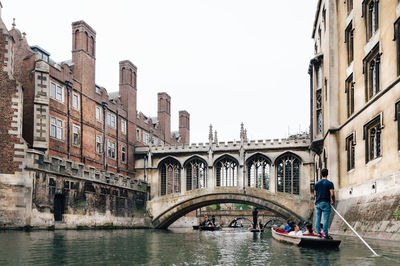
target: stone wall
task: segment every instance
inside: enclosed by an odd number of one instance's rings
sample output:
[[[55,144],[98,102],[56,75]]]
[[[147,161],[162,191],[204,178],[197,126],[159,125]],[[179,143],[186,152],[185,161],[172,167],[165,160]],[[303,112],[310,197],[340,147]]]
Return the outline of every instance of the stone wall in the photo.
[[[357,232],[366,237],[396,240],[400,240],[400,171],[395,174],[372,180],[363,184],[344,188],[338,191],[339,200],[337,204],[337,211],[354,227]],[[342,220],[336,215],[334,215],[330,231],[337,234],[355,235]]]

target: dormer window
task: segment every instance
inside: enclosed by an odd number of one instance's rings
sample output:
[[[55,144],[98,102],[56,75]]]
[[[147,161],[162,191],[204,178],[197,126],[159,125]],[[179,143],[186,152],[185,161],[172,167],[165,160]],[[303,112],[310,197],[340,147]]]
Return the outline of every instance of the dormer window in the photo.
[[[31,49],[36,53],[37,59],[40,59],[44,61],[49,62],[50,54],[51,53],[49,53],[42,48],[38,46],[32,46]]]

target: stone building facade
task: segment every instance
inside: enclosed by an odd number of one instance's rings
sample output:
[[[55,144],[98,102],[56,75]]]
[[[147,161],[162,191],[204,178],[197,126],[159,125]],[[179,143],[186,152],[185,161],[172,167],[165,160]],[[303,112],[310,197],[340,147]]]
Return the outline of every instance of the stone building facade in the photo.
[[[315,182],[319,179],[320,169],[326,167],[330,172],[330,178],[334,183],[337,190],[338,208],[351,223],[368,236],[400,239],[400,218],[394,214],[400,209],[400,5],[398,0],[379,1],[375,0],[347,0],[343,1],[319,0],[312,33],[314,41],[315,54],[310,63],[309,72],[310,76],[311,116],[311,148],[314,152]],[[336,216],[331,227],[338,232],[343,232],[346,226]]]
[[[179,131],[171,132],[171,97],[165,92],[158,93],[158,117],[151,117],[137,111],[137,67],[127,59],[119,63],[119,92],[107,93],[106,89],[96,83],[96,31],[84,21],[72,22],[72,59],[57,63],[52,60],[49,52],[38,46],[29,46],[25,34],[16,29],[15,21],[9,31],[0,17],[0,57],[2,64],[0,75],[1,90],[0,113],[0,224],[11,227],[30,226],[52,226],[56,220],[83,225],[92,225],[94,220],[104,222],[114,220],[123,226],[130,226],[137,222],[132,220],[136,213],[143,213],[149,185],[136,178],[134,156],[137,147],[155,144],[188,144],[190,140],[190,114],[186,111],[179,111]],[[89,218],[78,218],[84,214],[89,214]]]

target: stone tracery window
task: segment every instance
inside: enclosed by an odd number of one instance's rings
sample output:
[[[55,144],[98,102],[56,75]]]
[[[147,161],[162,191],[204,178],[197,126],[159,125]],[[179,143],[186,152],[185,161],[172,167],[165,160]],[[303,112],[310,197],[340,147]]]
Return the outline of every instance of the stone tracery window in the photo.
[[[277,188],[278,192],[283,192],[293,194],[299,194],[299,187],[300,165],[300,160],[296,156],[289,154],[281,156],[278,160],[276,164],[277,168]]]
[[[238,165],[237,161],[232,158],[228,157],[222,157],[224,158],[218,160],[215,165],[216,169],[216,186],[236,186],[238,185],[237,174],[238,169]]]
[[[187,163],[185,167],[186,171],[186,189],[187,191],[206,187],[206,176],[207,166],[202,160],[195,158],[193,159],[192,159]]]
[[[249,159],[247,163],[248,175],[248,186],[251,187],[261,188],[265,189],[269,189],[270,173],[270,169],[271,165],[269,159],[264,156],[258,154],[253,156]]]
[[[169,194],[180,193],[181,183],[180,177],[181,167],[178,161],[172,158],[167,158],[161,162],[159,167],[159,171],[161,175],[161,181],[160,194],[163,195],[167,195]]]

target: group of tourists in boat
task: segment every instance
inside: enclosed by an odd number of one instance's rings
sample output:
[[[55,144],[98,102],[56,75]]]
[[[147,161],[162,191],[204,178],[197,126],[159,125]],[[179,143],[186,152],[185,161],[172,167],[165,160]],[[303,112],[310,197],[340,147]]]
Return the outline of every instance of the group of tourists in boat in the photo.
[[[282,228],[272,228],[272,234],[275,239],[286,242],[295,244],[301,246],[330,247],[338,247],[341,241],[339,240],[334,240],[328,232],[328,226],[331,209],[335,204],[334,184],[331,181],[327,180],[328,174],[328,169],[321,169],[321,179],[315,184],[314,189],[316,220],[316,233],[313,232],[312,224],[308,223],[308,222],[297,224],[292,221],[288,220],[287,225]],[[323,213],[323,227],[321,223],[321,217]]]

